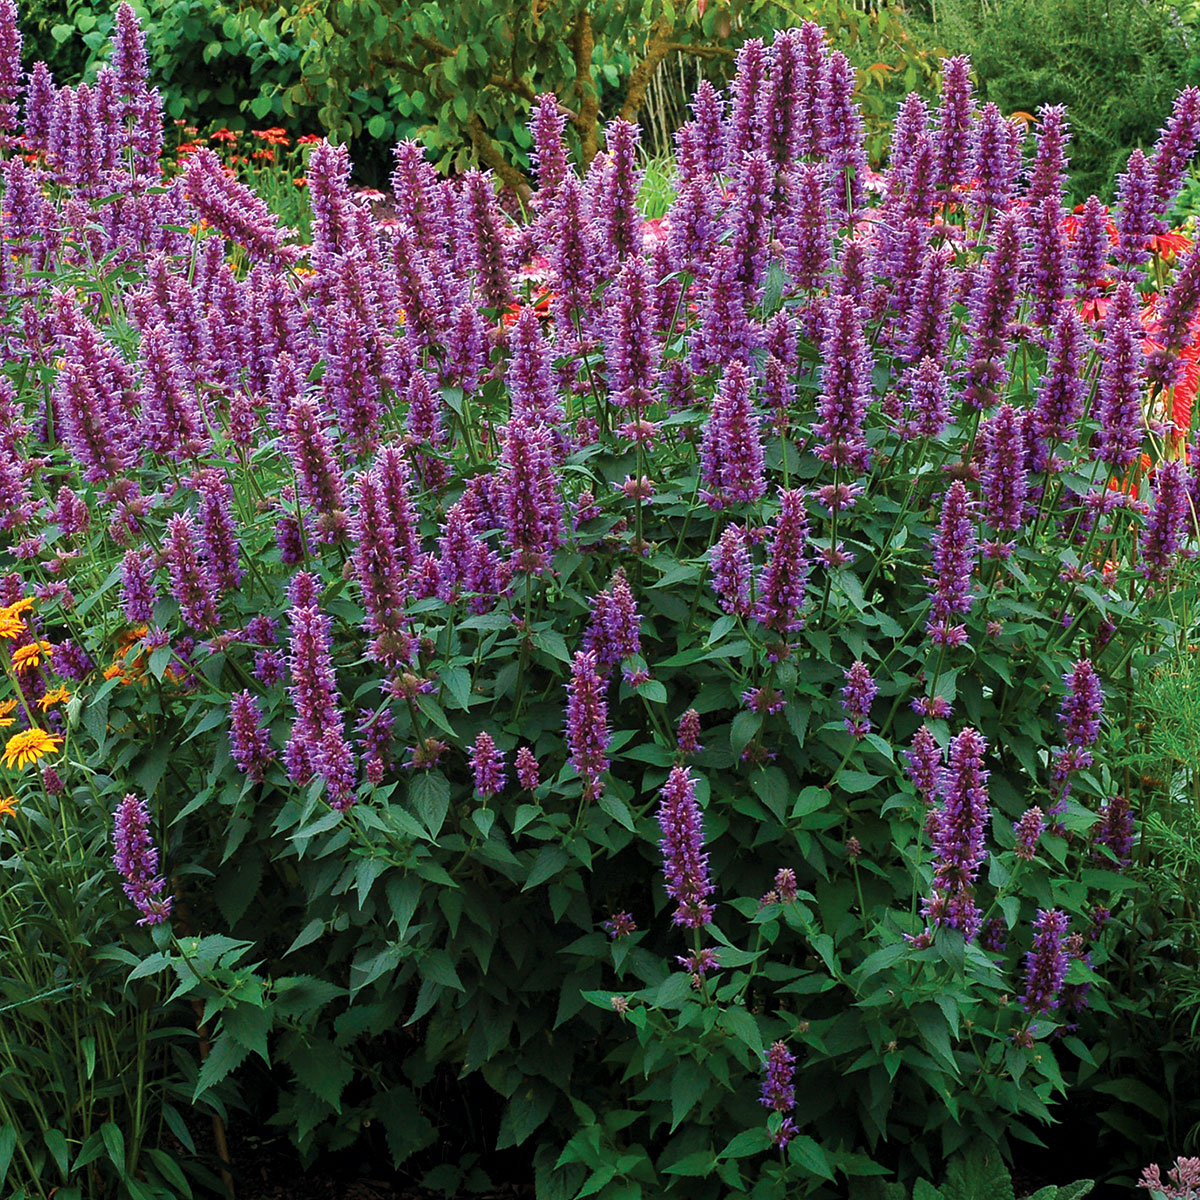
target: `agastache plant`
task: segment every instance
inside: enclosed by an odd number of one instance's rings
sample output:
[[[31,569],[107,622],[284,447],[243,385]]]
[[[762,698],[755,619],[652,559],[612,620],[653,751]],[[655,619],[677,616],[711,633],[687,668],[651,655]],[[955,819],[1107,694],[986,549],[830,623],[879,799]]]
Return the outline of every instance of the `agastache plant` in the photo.
[[[1129,157],[1109,212],[1097,195],[1071,210],[1069,116],[1043,108],[1033,133],[974,92],[966,59],[945,62],[939,101],[903,100],[886,162],[868,155],[856,69],[815,24],[742,43],[730,88],[703,83],[679,134],[666,221],[643,221],[641,131],[620,118],[594,144],[579,137],[598,96],[503,92],[530,106],[528,197],[477,165],[443,176],[417,141],[396,146],[387,206],[363,197],[347,150],[317,136],[285,190],[312,234],[295,234],[214,134],[164,171],[160,109],[132,8],[119,9],[111,65],[85,84],[58,87],[43,66],[23,75],[12,7],[0,2],[0,117],[6,321],[0,367],[0,651],[4,845],[23,854],[77,795],[119,795],[153,780],[189,920],[253,947],[244,976],[205,980],[214,1063],[229,1062],[245,995],[270,996],[271,1086],[305,1160],[350,1103],[357,1115],[336,1138],[378,1120],[399,1155],[422,1077],[497,1088],[502,1138],[525,1138],[550,1191],[628,1189],[696,1163],[695,1196],[801,1194],[819,1173],[858,1169],[879,1142],[911,1178],[910,1145],[954,1145],[947,1096],[980,1129],[1043,1121],[1068,1041],[1042,1035],[1076,1018],[1081,963],[1118,996],[1113,957],[1139,962],[1121,906],[1130,861],[1153,857],[1138,822],[1147,783],[1113,756],[1141,743],[1135,689],[1187,642],[1200,484],[1191,425],[1200,368],[1200,253],[1165,222],[1200,137],[1200,92],[1183,93],[1155,145]],[[143,802],[121,805],[117,865],[147,924],[170,909]],[[420,1040],[421,1062],[378,1062],[377,1047],[404,1026]],[[607,70],[604,34],[580,20],[570,49]],[[473,112],[474,151],[510,180]],[[243,1066],[221,1080],[229,1095],[269,1077]],[[4,806],[46,806],[38,825]]]

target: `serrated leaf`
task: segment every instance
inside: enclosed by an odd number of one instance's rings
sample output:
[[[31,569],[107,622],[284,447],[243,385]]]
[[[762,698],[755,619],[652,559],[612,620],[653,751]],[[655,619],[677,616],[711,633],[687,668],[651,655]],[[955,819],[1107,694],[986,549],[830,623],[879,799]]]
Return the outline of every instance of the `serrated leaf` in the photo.
[[[684,1060],[675,1071],[670,1088],[672,1118],[671,1131],[673,1132],[701,1098],[713,1085],[714,1081],[710,1072],[699,1064],[691,1060]],[[710,1162],[712,1156],[708,1154]]]
[[[415,1153],[433,1144],[437,1137],[437,1129],[423,1113],[414,1093],[404,1085],[398,1085],[376,1095],[373,1102],[376,1114],[383,1128],[394,1168],[399,1169],[402,1164]]]
[[[318,1040],[309,1045],[297,1048],[289,1058],[289,1063],[300,1085],[337,1112],[341,1112],[340,1103],[341,1094],[353,1075],[353,1067],[343,1053],[329,1040]]]
[[[209,1053],[202,1063],[192,1098],[194,1102],[207,1091],[220,1083],[246,1059],[250,1052],[249,1048],[241,1044],[228,1034],[222,1033],[211,1046]]]

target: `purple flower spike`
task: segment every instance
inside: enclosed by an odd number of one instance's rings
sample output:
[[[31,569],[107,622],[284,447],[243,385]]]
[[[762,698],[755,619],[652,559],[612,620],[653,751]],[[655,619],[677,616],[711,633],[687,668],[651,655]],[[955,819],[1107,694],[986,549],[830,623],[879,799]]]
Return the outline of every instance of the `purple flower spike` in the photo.
[[[1085,384],[1081,374],[1085,337],[1082,323],[1074,304],[1064,303],[1059,307],[1050,342],[1047,371],[1040,384],[1036,402],[1036,428],[1038,436],[1052,445],[1075,440],[1076,424],[1082,414]]]
[[[793,632],[803,627],[801,612],[806,597],[809,563],[806,553],[809,528],[805,504],[805,493],[800,489],[780,490],[781,510],[772,526],[765,567],[760,580],[757,617],[769,629],[781,633]]]
[[[1105,319],[1104,336],[1100,344],[1101,368],[1098,390],[1098,413],[1100,424],[1094,454],[1114,471],[1124,471],[1138,459],[1145,432],[1142,404],[1143,390],[1142,379],[1144,363],[1141,326],[1137,309],[1137,294],[1128,282],[1119,285],[1111,300]]]
[[[248,775],[251,780],[260,781],[266,768],[274,759],[275,753],[271,747],[269,729],[263,727],[261,711],[257,700],[248,689],[233,695],[231,699],[231,711],[230,740],[232,756],[239,769]]]
[[[153,553],[149,549],[141,548],[127,551],[122,562],[121,576],[122,580],[122,610],[127,620],[133,625],[151,623],[158,594],[154,579]]]
[[[1108,218],[1104,205],[1094,193],[1088,198],[1078,219],[1075,237],[1071,247],[1071,268],[1075,283],[1075,296],[1081,300],[1093,300],[1100,294],[1108,273],[1108,263],[1111,247],[1107,226]]]
[[[569,168],[563,135],[567,118],[554,93],[544,93],[535,98],[530,121],[530,132],[533,143],[531,157],[535,165],[538,188],[536,202],[539,208],[545,210],[553,201],[560,185]]]
[[[1049,1012],[1058,1006],[1060,993],[1070,964],[1070,958],[1064,947],[1068,926],[1067,914],[1057,909],[1039,910],[1034,925],[1035,932],[1032,949],[1026,954],[1025,967],[1026,973],[1025,990],[1020,999],[1021,1006],[1032,1015]]]
[[[597,799],[603,790],[602,775],[609,767],[607,752],[609,741],[607,705],[604,695],[605,685],[597,669],[596,654],[580,650],[575,655],[572,667],[572,678],[568,686],[567,723],[567,740],[571,764],[583,780],[584,797],[589,800]]]
[[[753,572],[746,529],[739,525],[731,525],[726,528],[718,542],[711,548],[709,556],[714,588],[722,608],[727,614],[744,617],[750,615],[752,608],[751,592]]]
[[[150,816],[146,801],[128,793],[118,806],[114,818],[113,840],[115,853],[112,861],[124,880],[123,891],[143,915],[137,923],[142,926],[164,923],[172,911],[173,897],[163,895],[167,881],[158,873],[159,855],[150,833]]]
[[[0,133],[11,134],[18,130],[20,108],[18,101],[24,87],[24,78],[21,66],[22,37],[19,26],[18,10],[14,0],[0,0]]]
[[[950,646],[962,645],[966,640],[965,625],[951,623],[955,615],[968,613],[972,605],[971,578],[975,565],[977,541],[971,502],[963,483],[956,480],[945,495],[939,528],[933,536],[935,587],[931,600],[930,616],[926,629],[935,643]]]
[[[700,716],[697,710],[689,707],[682,715],[679,721],[677,733],[677,744],[679,753],[685,757],[689,757],[701,753],[704,748],[699,741],[701,727]]]
[[[1105,846],[1112,852],[1121,867],[1130,865],[1135,839],[1135,824],[1129,801],[1124,795],[1115,795],[1100,810],[1100,820],[1092,826],[1091,835],[1094,846]]]
[[[1046,827],[1045,815],[1040,807],[1034,806],[1027,810],[1013,826],[1015,838],[1015,851],[1017,858],[1026,861],[1031,861],[1036,855],[1038,843]]]
[[[476,792],[486,799],[501,792],[505,785],[504,759],[502,753],[498,751],[492,738],[486,731],[481,731],[471,748],[470,758]]]
[[[1187,487],[1186,468],[1181,460],[1171,460],[1158,464],[1154,504],[1140,538],[1141,562],[1138,569],[1148,578],[1155,581],[1162,580],[1173,565],[1184,541],[1191,510]]]
[[[1070,135],[1065,108],[1060,105],[1055,106],[1043,105],[1038,111],[1039,124],[1037,132],[1033,165],[1026,193],[1027,204],[1032,209],[1048,197],[1061,203],[1068,161],[1067,150]]]
[[[822,461],[858,472],[866,471],[870,462],[870,452],[863,437],[863,425],[872,394],[871,381],[871,359],[864,336],[861,318],[853,299],[847,295],[831,299],[822,348],[822,390],[818,403],[819,423],[814,426],[814,433],[823,440],[815,452]]]
[[[217,582],[202,566],[197,550],[197,532],[194,520],[189,512],[172,516],[168,522],[164,550],[169,571],[172,595],[178,602],[185,621],[196,630],[207,630],[215,627],[219,623]]]
[[[844,674],[845,683],[842,690],[842,708],[847,714],[844,723],[846,729],[857,739],[863,739],[871,730],[869,715],[871,706],[878,692],[878,687],[865,663],[858,659]]]
[[[625,659],[633,657],[640,653],[640,619],[634,598],[623,569],[618,568],[609,587],[591,599],[592,619],[584,639],[584,649],[595,654],[598,667],[606,672]]]
[[[1021,226],[1019,214],[1011,211],[1000,220],[992,248],[977,276],[968,301],[969,317],[967,325],[969,352],[964,398],[969,407],[983,409],[992,405],[1009,377],[1007,361],[1011,338],[1009,326],[1017,311],[1021,261]]]
[[[943,754],[928,726],[922,725],[913,737],[911,748],[903,753],[907,761],[906,772],[917,788],[918,792],[927,805],[933,805],[939,797],[944,769]]]
[[[941,174],[939,185],[944,195],[950,195],[955,186],[965,181],[970,163],[971,117],[973,98],[969,59],[962,56],[942,60],[942,96],[937,115],[937,156]]]
[[[1081,659],[1063,678],[1068,688],[1058,715],[1063,737],[1069,746],[1085,749],[1094,744],[1099,734],[1103,704],[1103,694],[1099,678],[1091,662],[1087,659]]]
[[[706,901],[714,890],[708,876],[708,856],[704,849],[701,811],[695,797],[695,786],[688,767],[674,766],[662,791],[657,817],[663,836],[661,844],[664,863],[664,878],[667,895],[678,903],[672,920],[676,925],[695,929],[703,927],[713,918],[713,906]]]
[[[512,569],[538,574],[547,569],[561,538],[562,526],[562,505],[558,492],[550,436],[545,426],[517,417],[507,425],[501,460],[503,475],[503,525],[506,539],[512,550]]]
[[[198,215],[224,236],[244,247],[253,258],[289,265],[296,258],[297,250],[287,242],[295,231],[281,226],[265,202],[250,188],[228,173],[215,152],[205,147],[190,154],[184,177],[186,192]]]
[[[1200,140],[1200,89],[1193,86],[1183,89],[1176,97],[1171,118],[1161,132],[1152,154],[1151,163],[1154,185],[1154,210],[1161,215],[1170,209]]]
[[[853,96],[856,84],[855,72],[847,57],[840,51],[834,51],[829,57],[821,91],[821,134],[820,149],[829,164],[831,175],[831,199],[834,210],[849,220],[853,219],[860,208],[867,162],[864,146],[864,127],[860,106]]]
[[[748,369],[742,362],[736,360],[729,363],[722,377],[705,427],[701,452],[701,499],[716,511],[732,502],[753,502],[765,495],[764,458],[760,420],[752,404]]]
[[[788,1050],[784,1042],[778,1041],[770,1046],[767,1057],[760,1101],[763,1106],[777,1113],[788,1114],[795,1108],[794,1070],[796,1059]]]
[[[981,475],[981,489],[984,511],[993,529],[1000,535],[1016,532],[1024,524],[1024,508],[1028,493],[1028,476],[1025,459],[1025,435],[1020,411],[1005,403],[983,427],[980,439],[985,448],[984,463]],[[986,551],[989,557],[1009,557],[1014,543],[997,542],[988,544]]]
[[[515,760],[515,764],[518,781],[522,788],[529,791],[535,791],[540,784],[540,771],[538,762],[530,747],[523,746],[518,749]]]

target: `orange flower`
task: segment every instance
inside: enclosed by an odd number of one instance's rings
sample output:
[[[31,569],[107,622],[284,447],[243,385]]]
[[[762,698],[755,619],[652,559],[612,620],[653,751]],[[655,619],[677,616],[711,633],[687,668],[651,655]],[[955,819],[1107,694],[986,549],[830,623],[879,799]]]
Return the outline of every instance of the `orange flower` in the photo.
[[[13,699],[0,703],[0,728],[11,726],[15,722],[12,715],[16,708],[18,703],[16,699]]]
[[[14,815],[18,804],[17,798],[11,795],[4,798],[0,798],[0,818]]]
[[[38,726],[17,733],[9,738],[2,756],[5,767],[20,769],[27,765],[35,762],[44,755],[56,753],[60,750],[63,739],[59,736],[52,735]]]
[[[238,134],[227,128],[221,128],[209,134],[209,138],[213,141],[231,144],[238,140]]]
[[[21,619],[22,614],[30,609],[33,604],[32,599],[25,597],[6,607],[0,607],[0,639],[12,639],[24,632],[24,623]]]
[[[49,641],[40,640],[20,647],[12,652],[12,662],[15,669],[20,670],[29,670],[40,665],[43,658],[47,658],[52,654],[53,646]]]
[[[55,688],[46,692],[40,699],[38,703],[43,712],[47,711],[52,705],[69,701],[71,697],[70,691],[64,685],[60,684]]]

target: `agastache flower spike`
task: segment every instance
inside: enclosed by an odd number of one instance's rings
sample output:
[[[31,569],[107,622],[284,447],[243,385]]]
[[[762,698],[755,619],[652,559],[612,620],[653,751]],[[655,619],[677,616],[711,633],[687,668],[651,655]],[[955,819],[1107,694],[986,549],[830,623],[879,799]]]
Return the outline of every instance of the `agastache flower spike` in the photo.
[[[1063,678],[1068,690],[1063,700],[1059,715],[1063,738],[1069,746],[1085,749],[1093,745],[1099,735],[1103,702],[1103,694],[1099,678],[1091,661],[1085,658],[1080,660]]]
[[[346,508],[345,482],[341,469],[335,458],[332,443],[324,418],[316,404],[304,395],[293,398],[287,415],[288,449],[297,477],[300,492],[306,504],[327,520],[322,527],[323,540],[336,541],[338,517]]]
[[[816,450],[817,456],[823,461],[859,472],[867,471],[871,455],[863,436],[863,425],[872,394],[871,383],[871,363],[858,310],[851,296],[840,296],[830,300],[826,327],[822,345],[822,388],[817,410],[820,420],[814,427],[814,433],[824,440]]]
[[[814,290],[829,270],[832,259],[832,237],[825,168],[820,164],[800,163],[795,166],[792,177],[791,211],[782,231],[784,246],[784,263],[797,288],[804,291]]]
[[[1048,196],[1030,212],[1028,218],[1032,239],[1026,262],[1026,276],[1034,301],[1032,320],[1041,326],[1050,324],[1067,293],[1068,278],[1066,241],[1062,226],[1063,216],[1061,203],[1057,196]]]
[[[501,460],[503,475],[503,513],[505,537],[512,550],[513,570],[539,573],[546,569],[561,537],[562,523],[562,504],[559,496],[549,435],[545,426],[518,417],[507,425]]]
[[[533,145],[531,157],[535,165],[538,189],[535,198],[536,205],[544,211],[554,199],[563,178],[569,170],[563,134],[566,122],[566,114],[560,107],[556,96],[552,93],[545,93],[535,97],[529,127]]]
[[[250,691],[244,690],[231,696],[231,714],[230,737],[231,753],[239,769],[253,780],[260,781],[266,768],[274,759],[275,753],[270,744],[270,732],[262,724],[262,714],[257,700]]]
[[[1200,135],[1200,89],[1193,86],[1182,90],[1176,97],[1171,117],[1158,138],[1151,159],[1154,187],[1155,212],[1162,214],[1169,210],[1178,192],[1188,166],[1194,155]]]
[[[1010,212],[1001,219],[993,246],[976,277],[968,302],[969,318],[966,331],[969,343],[969,354],[964,399],[969,407],[980,409],[990,407],[1008,379],[1007,359],[1010,343],[1009,325],[1017,312],[1021,257],[1021,227],[1018,213]]]
[[[1115,471],[1124,471],[1137,460],[1145,432],[1142,404],[1142,375],[1144,362],[1141,325],[1137,311],[1137,297],[1132,285],[1124,281],[1112,296],[1105,318],[1104,334],[1099,347],[1102,363],[1098,387],[1098,414],[1100,425],[1096,438],[1095,456]]]
[[[582,778],[584,798],[590,800],[597,799],[603,790],[602,775],[609,767],[607,752],[609,741],[607,704],[604,698],[605,683],[598,673],[596,654],[580,650],[574,656],[571,681],[568,685],[567,722],[567,740],[571,765]]]
[[[221,161],[211,149],[203,146],[189,156],[184,176],[186,192],[198,215],[225,236],[244,247],[253,258],[274,261],[285,267],[297,256],[295,247],[286,243],[295,231],[281,226],[263,199],[249,187],[227,174]]]
[[[979,181],[967,200],[976,225],[981,225],[988,213],[1006,210],[1011,202],[1020,170],[1024,132],[1018,123],[1004,118],[996,104],[988,102],[981,110],[979,119],[974,129],[972,175]]]
[[[592,619],[584,639],[584,649],[595,653],[598,667],[607,670],[624,660],[640,654],[640,619],[634,598],[623,569],[618,568],[608,589],[591,598]]]
[[[506,254],[502,217],[497,204],[490,175],[472,169],[464,173],[459,201],[460,229],[468,262],[479,287],[483,305],[497,313],[502,312],[512,302],[512,282]]]
[[[677,735],[677,746],[680,754],[686,758],[702,752],[704,747],[699,743],[700,729],[700,716],[697,710],[689,707],[681,716],[678,724]]]
[[[218,591],[234,591],[241,585],[242,571],[239,560],[240,552],[236,526],[232,511],[233,491],[226,473],[218,469],[207,469],[200,474],[196,485],[200,495],[200,510],[203,544],[207,565]]]
[[[843,673],[845,681],[842,691],[842,708],[847,714],[844,723],[846,729],[857,739],[863,739],[871,730],[869,715],[871,706],[878,692],[878,687],[864,661],[858,660]]]
[[[942,247],[925,253],[915,287],[912,294],[907,323],[900,350],[901,356],[906,363],[915,364],[928,357],[940,361],[944,358],[949,339],[949,318],[952,299],[951,259],[953,254]]]
[[[902,175],[921,138],[927,135],[929,123],[928,105],[918,92],[910,91],[900,103],[893,127],[889,157],[889,169]]]
[[[172,516],[168,522],[164,549],[170,576],[172,596],[178,601],[184,620],[196,630],[213,629],[218,623],[216,580],[201,566],[196,545],[197,539],[195,522],[189,512]]]
[[[1034,806],[1026,810],[1013,826],[1015,839],[1015,853],[1018,859],[1029,862],[1035,857],[1039,841],[1046,827],[1045,815],[1040,807]]]
[[[540,782],[540,774],[539,765],[530,747],[523,746],[518,749],[515,760],[515,765],[519,784],[524,789],[530,791],[536,790]]]
[[[1025,990],[1020,999],[1021,1006],[1032,1015],[1048,1012],[1056,1008],[1070,963],[1064,944],[1068,927],[1068,916],[1059,909],[1039,910],[1034,925],[1035,934],[1032,949],[1026,954],[1025,967],[1026,971]]]
[[[1047,371],[1040,384],[1035,407],[1037,434],[1052,445],[1073,440],[1076,435],[1076,425],[1082,413],[1085,383],[1081,375],[1084,346],[1084,331],[1075,304],[1065,303],[1059,307],[1050,341]]]
[[[979,929],[980,914],[970,898],[970,890],[986,855],[985,836],[990,814],[986,783],[989,772],[982,767],[988,743],[976,730],[967,727],[950,744],[949,763],[943,777],[943,801],[932,840],[935,853],[934,894],[947,900],[947,910],[939,923],[960,929],[969,942]]]
[[[701,80],[690,103],[693,114],[693,124],[696,132],[699,157],[698,166],[710,177],[723,171],[726,165],[727,139],[725,127],[725,101],[709,80]]]
[[[809,563],[806,553],[809,528],[805,504],[805,493],[800,489],[780,489],[781,510],[772,526],[765,567],[760,579],[757,617],[769,629],[784,633],[796,631],[802,627],[804,621],[800,615],[806,597]]]
[[[20,31],[17,7],[13,0],[0,0],[0,133],[10,134],[18,130],[20,108],[17,102],[23,89],[23,74],[21,67],[22,36]]]
[[[910,368],[904,378],[911,385],[903,423],[903,431],[908,436],[923,437],[937,437],[946,427],[950,420],[948,385],[943,369],[934,357],[925,357],[915,369]]]
[[[113,838],[114,848],[113,864],[123,877],[123,891],[143,915],[137,924],[152,925],[163,923],[172,911],[173,897],[163,895],[167,881],[158,873],[159,855],[150,832],[150,815],[146,801],[128,793],[118,806],[114,818]]]
[[[153,618],[154,607],[158,598],[157,589],[154,582],[153,553],[145,548],[128,550],[123,559],[121,572],[122,580],[122,610],[127,620],[134,625],[150,623]]]
[[[1024,508],[1029,489],[1025,458],[1025,436],[1020,412],[1005,402],[983,428],[980,439],[985,449],[980,483],[984,510],[993,529],[1001,535],[1018,531],[1024,522]],[[991,557],[1009,557],[1013,544],[998,542],[990,545],[988,553]]]
[[[355,503],[351,523],[351,536],[355,544],[352,562],[362,595],[367,629],[378,637],[373,652],[384,662],[397,663],[408,659],[408,639],[400,637],[404,600],[403,573],[397,560],[395,535],[392,528],[382,479],[376,469],[361,472],[355,482]]]
[[[1115,258],[1122,276],[1136,283],[1142,265],[1148,261],[1151,253],[1147,242],[1159,225],[1155,210],[1154,182],[1149,164],[1142,150],[1136,147],[1131,154],[1124,171],[1118,179],[1119,212],[1117,222],[1119,238],[1115,253]]]
[[[790,1114],[795,1106],[794,1072],[796,1057],[789,1052],[784,1042],[778,1041],[771,1045],[767,1056],[760,1100],[761,1104],[772,1111],[783,1115],[783,1120],[775,1136],[775,1145],[784,1150],[796,1131],[796,1125]]]
[[[973,90],[970,78],[970,63],[968,58],[959,56],[942,60],[942,96],[937,115],[937,140],[938,158],[941,174],[939,185],[944,194],[950,194],[954,186],[963,182],[967,175],[969,160]]]
[[[1190,509],[1185,468],[1181,460],[1169,460],[1158,464],[1154,504],[1140,539],[1141,562],[1139,569],[1148,579],[1160,581],[1173,564],[1185,538]]]
[[[740,524],[726,527],[718,542],[711,547],[709,556],[714,588],[722,609],[731,615],[747,617],[752,610],[751,592],[753,569],[746,530]]]
[[[737,67],[732,86],[733,101],[728,132],[729,156],[734,166],[743,156],[763,148],[764,138],[761,100],[767,93],[767,57],[762,39],[750,38],[744,42],[737,56]]]
[[[659,355],[654,332],[655,322],[654,286],[648,274],[644,257],[632,254],[626,261],[612,287],[612,305],[610,318],[606,325],[604,343],[610,392],[613,400],[619,406],[637,411],[653,399],[655,369]]]
[[[505,784],[504,759],[502,753],[498,751],[492,738],[486,731],[481,731],[471,748],[470,755],[475,791],[486,799],[502,791]]]
[[[1039,124],[1037,132],[1033,166],[1025,196],[1027,204],[1031,210],[1047,198],[1052,198],[1061,203],[1068,160],[1066,150],[1070,136],[1065,107],[1059,105],[1055,106],[1043,105],[1038,111]]]
[[[940,525],[933,537],[935,587],[931,599],[931,610],[926,629],[935,643],[953,647],[963,644],[967,638],[965,625],[952,623],[955,615],[969,612],[972,604],[971,577],[975,564],[977,542],[971,502],[963,483],[956,479],[944,497]]]
[[[821,152],[828,162],[831,170],[831,199],[834,210],[848,219],[853,219],[860,207],[867,162],[864,146],[864,129],[860,106],[853,97],[856,83],[855,72],[847,57],[839,50],[830,55],[821,90]]]
[[[749,372],[742,362],[734,359],[725,369],[705,427],[701,452],[701,499],[716,511],[732,502],[753,502],[765,495],[764,458],[760,419],[751,402]]]
[[[942,751],[928,726],[921,725],[913,738],[911,748],[904,752],[906,763],[905,771],[913,782],[925,803],[932,806],[940,793],[944,768]]]
[[[714,890],[708,871],[708,856],[704,849],[701,811],[695,797],[695,785],[688,767],[674,766],[662,791],[657,816],[663,835],[661,843],[664,865],[664,882],[667,895],[678,903],[672,921],[681,927],[699,929],[711,921],[714,907],[707,900]]]
[[[1093,194],[1089,197],[1077,219],[1075,236],[1072,244],[1070,258],[1076,298],[1087,301],[1097,297],[1106,278],[1111,244],[1107,230],[1108,215],[1099,198]]]
[[[542,334],[537,316],[532,307],[525,307],[515,322],[509,337],[511,356],[506,367],[506,378],[511,398],[513,416],[551,425],[561,422],[563,415],[553,380],[551,347]]]

